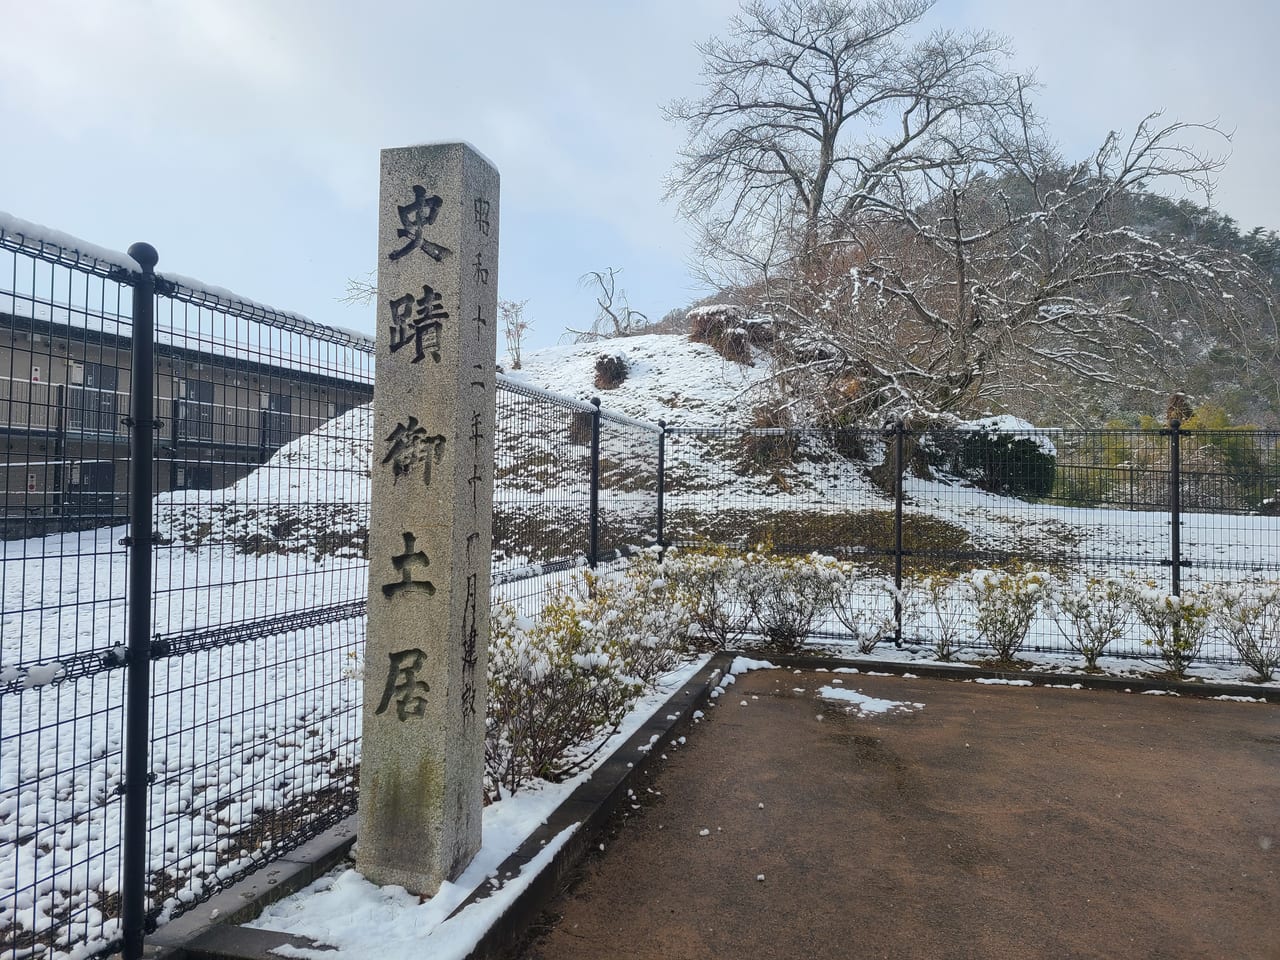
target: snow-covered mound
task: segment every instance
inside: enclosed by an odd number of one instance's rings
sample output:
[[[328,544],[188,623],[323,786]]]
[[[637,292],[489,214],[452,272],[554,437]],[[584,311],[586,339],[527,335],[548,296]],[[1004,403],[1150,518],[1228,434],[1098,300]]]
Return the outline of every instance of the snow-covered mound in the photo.
[[[158,495],[155,510],[156,528],[162,538],[189,546],[234,546],[246,554],[305,553],[316,556],[362,557],[367,539],[372,425],[372,408],[367,404],[348,411],[282,447],[268,461],[231,486],[214,490],[179,490]]]
[[[674,426],[749,426],[753,407],[762,400],[762,389],[772,372],[767,354],[757,352],[753,366],[729,362],[706,344],[692,342],[687,336],[654,334],[547,348],[524,356],[522,370],[508,372],[509,376],[538,387],[585,400],[598,395],[604,409],[652,422],[661,419]],[[595,387],[595,363],[601,355],[625,356],[628,370],[626,378],[615,388],[604,390]]]
[[[875,431],[837,449],[833,438],[814,431],[787,438],[742,435],[765,402],[771,367],[767,352],[752,348],[752,364],[736,363],[684,335],[648,335],[549,348],[531,353],[509,378],[578,402],[598,395],[605,411],[667,426],[666,539],[736,542],[759,537],[854,551],[887,547],[893,502],[868,476],[886,454],[884,443]],[[368,406],[351,410],[289,444],[245,478],[223,490],[177,491],[157,498],[157,526],[162,536],[186,547],[227,546],[242,554],[307,556],[314,560],[362,558],[366,549],[372,417]],[[587,542],[591,421],[583,408],[504,390],[496,432],[495,570],[500,571],[582,554]],[[920,535],[949,549],[1028,549],[1044,557],[1079,549],[1100,535],[1097,513],[1031,504],[959,486],[956,481],[908,479],[905,513]],[[636,425],[606,419],[602,425],[601,475],[602,549],[652,540],[655,529],[657,435]],[[1031,438],[1048,454],[1053,448],[1048,436],[1013,418],[991,418],[967,424],[966,428]],[[602,356],[624,356],[627,375],[610,390],[596,387],[596,361]]]

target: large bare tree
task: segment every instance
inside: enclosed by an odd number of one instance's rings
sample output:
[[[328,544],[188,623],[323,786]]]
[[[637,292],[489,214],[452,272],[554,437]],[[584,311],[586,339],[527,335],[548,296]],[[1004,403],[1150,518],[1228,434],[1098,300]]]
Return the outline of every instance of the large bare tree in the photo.
[[[714,249],[726,233],[757,229],[767,233],[776,229],[779,210],[795,221],[800,240],[812,242],[824,221],[837,214],[848,218],[900,170],[927,170],[945,162],[992,124],[998,124],[1017,101],[1023,82],[1008,71],[1008,53],[1003,39],[987,32],[938,32],[920,40],[910,34],[934,3],[930,0],[880,0],[865,3],[783,0],[775,4],[751,0],[731,22],[726,36],[698,46],[704,60],[704,94],[696,100],[679,100],[667,107],[667,117],[685,127],[688,141],[668,187],[689,217],[703,224]]]
[[[1056,412],[1068,418],[1087,406],[1088,387],[1145,386],[1166,393],[1187,350],[1217,339],[1248,361],[1272,361],[1276,338],[1270,288],[1246,258],[1140,231],[1131,213],[1148,190],[1208,191],[1220,162],[1185,145],[1190,136],[1217,130],[1148,117],[1127,137],[1111,133],[1088,161],[1068,165],[1049,141],[1030,101],[1032,85],[1012,71],[1004,41],[985,32],[921,32],[930,0],[783,0],[775,5],[749,1],[725,38],[703,44],[705,91],[700,100],[673,103],[668,115],[687,126],[688,141],[669,186],[687,214],[703,226],[707,265],[751,292],[778,323],[782,388],[810,397],[814,378],[826,378],[831,389],[819,392],[833,415],[913,411],[928,416],[1019,406],[1019,397],[1040,400],[1051,385],[1067,385]]]
[[[762,299],[785,332],[784,370],[824,376],[842,385],[833,395],[853,413],[909,408],[926,414],[979,412],[997,407],[1069,419],[1092,412],[1090,399],[1145,388],[1162,396],[1181,383],[1181,368],[1211,344],[1230,349],[1240,365],[1268,372],[1274,400],[1277,333],[1271,287],[1249,259],[1181,238],[1146,234],[1136,227],[1135,205],[1156,184],[1201,185],[1215,164],[1182,146],[1189,127],[1151,116],[1126,139],[1111,134],[1090,160],[1069,167],[1047,150],[1012,152],[1002,160],[960,161],[896,179],[850,221],[832,225],[820,240],[816,257],[765,285]]]

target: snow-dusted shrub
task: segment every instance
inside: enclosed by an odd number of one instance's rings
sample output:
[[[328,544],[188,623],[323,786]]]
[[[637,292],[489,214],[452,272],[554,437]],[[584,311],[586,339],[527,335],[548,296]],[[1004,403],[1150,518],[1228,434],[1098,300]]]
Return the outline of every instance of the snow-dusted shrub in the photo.
[[[959,461],[962,473],[983,490],[1015,497],[1044,497],[1052,491],[1056,472],[1056,458],[1045,451],[1036,440],[1002,433],[969,432],[964,436]]]
[[[664,565],[667,573],[677,585],[678,596],[689,613],[698,635],[692,642],[702,649],[725,649],[737,646],[752,625],[765,580],[761,573],[761,563],[722,546],[709,546],[683,552],[668,551]]]
[[[1209,597],[1185,590],[1180,596],[1166,593],[1152,580],[1133,577],[1130,583],[1133,612],[1148,634],[1144,639],[1144,643],[1155,646],[1172,675],[1179,678],[1185,676],[1186,669],[1199,654],[1207,635],[1210,624],[1210,612]]]
[[[685,651],[689,618],[655,553],[647,553],[615,577],[586,573],[569,588],[549,601],[534,620],[518,619],[510,607],[496,607],[491,618],[486,766],[491,794],[502,789],[512,793],[532,779],[562,780],[587,764],[646,688],[677,667]]]
[[[1270,681],[1280,664],[1280,583],[1252,581],[1222,586],[1214,594],[1212,619],[1215,630],[1229,642],[1244,663],[1254,670],[1261,682]]]
[[[1004,569],[981,569],[972,571],[966,578],[965,583],[973,611],[974,625],[980,640],[992,648],[1001,663],[1011,663],[1023,645],[1030,627],[1044,598],[1049,582],[1048,574],[1026,568],[1015,562]]]
[[[829,558],[817,555],[777,557],[756,553],[748,556],[748,562],[761,563],[761,590],[756,616],[766,649],[779,653],[795,653],[802,647],[817,617],[832,604],[840,574],[838,564]]]
[[[711,305],[691,310],[688,315],[690,341],[708,344],[724,358],[732,362],[748,365],[752,364],[748,327],[743,322],[744,316],[741,308],[731,305]]]
[[[920,583],[923,596],[923,605],[932,612],[934,619],[933,649],[938,660],[948,661],[958,652],[965,633],[965,623],[968,606],[964,592],[965,584],[949,573],[937,572],[925,576]]]
[[[854,638],[859,652],[865,654],[871,653],[882,639],[893,636],[898,628],[895,615],[895,600],[901,603],[904,622],[910,617],[912,602],[912,584],[904,579],[903,589],[899,592],[893,582],[882,577],[866,577],[864,569],[855,564],[843,563],[837,566],[838,575],[831,605],[836,618]]]
[[[1056,625],[1072,648],[1083,655],[1088,669],[1097,669],[1097,659],[1111,643],[1123,636],[1131,618],[1131,591],[1128,584],[1115,579],[1091,576],[1083,583],[1060,583],[1050,591],[1050,599],[1060,616],[1055,618]]]
[[[644,687],[640,680],[627,674],[621,660],[599,645],[586,628],[581,598],[565,593],[549,602],[534,623],[518,619],[510,608],[495,608],[491,617],[488,710],[485,747],[487,786],[491,796],[513,792],[534,779],[561,781],[586,765],[620,723]]]
[[[1049,439],[1030,424],[1012,417],[1002,416],[960,423],[958,429],[930,430],[920,437],[919,447],[928,465],[946,473],[964,477],[981,489],[1003,495],[1019,497],[1046,497],[1053,489],[1056,471],[1056,449]]]
[[[678,666],[687,649],[691,618],[674,581],[659,558],[658,548],[652,548],[631,562],[621,577],[606,578],[585,572],[579,598],[582,611],[587,618],[583,626],[595,644],[618,660],[626,674],[649,687]]]

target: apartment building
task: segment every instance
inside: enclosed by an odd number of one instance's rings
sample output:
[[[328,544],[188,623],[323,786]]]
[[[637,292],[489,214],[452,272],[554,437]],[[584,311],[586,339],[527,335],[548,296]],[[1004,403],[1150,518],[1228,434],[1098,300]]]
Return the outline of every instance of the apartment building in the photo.
[[[129,464],[129,406],[131,341],[107,323],[68,324],[0,312],[0,427],[5,443],[3,500],[0,504],[0,536],[7,540],[119,523],[126,519]],[[179,489],[210,489],[234,483],[288,442],[372,398],[372,382],[345,379],[276,343],[269,354],[197,333],[160,334],[155,338],[156,379],[155,492]]]

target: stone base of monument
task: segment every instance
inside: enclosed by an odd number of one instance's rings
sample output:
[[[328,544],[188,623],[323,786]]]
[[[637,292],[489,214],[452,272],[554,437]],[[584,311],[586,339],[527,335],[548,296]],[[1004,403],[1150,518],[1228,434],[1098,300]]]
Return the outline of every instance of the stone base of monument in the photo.
[[[470,957],[476,960],[505,956],[561,888],[565,876],[598,841],[601,832],[629,800],[627,791],[638,788],[638,779],[661,752],[659,748],[691,724],[694,712],[706,703],[714,686],[733,661],[730,654],[718,654],[654,712],[647,721],[606,759],[498,869],[497,877],[517,877],[551,840],[575,823],[581,825],[482,938]],[[301,889],[347,859],[356,835],[353,817],[149,936],[146,956],[152,960],[278,960],[280,954],[270,952],[283,944],[322,952],[328,947],[300,938],[238,925],[256,917],[266,906]],[[501,889],[483,884],[455,909],[451,918]]]

